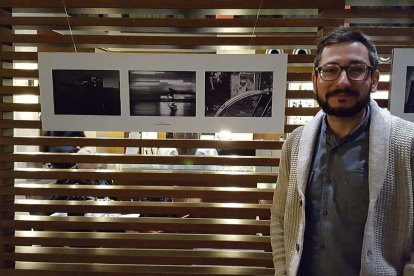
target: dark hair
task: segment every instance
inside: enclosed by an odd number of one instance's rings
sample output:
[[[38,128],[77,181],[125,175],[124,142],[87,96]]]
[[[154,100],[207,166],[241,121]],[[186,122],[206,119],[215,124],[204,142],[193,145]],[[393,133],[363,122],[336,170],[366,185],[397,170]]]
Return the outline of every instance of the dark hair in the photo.
[[[350,27],[338,27],[328,34],[322,37],[317,40],[317,45],[316,56],[314,60],[314,68],[317,68],[321,59],[322,53],[325,47],[331,45],[344,42],[359,42],[363,44],[367,48],[370,62],[372,67],[372,71],[376,70],[378,66],[378,58],[377,51],[375,45],[371,42],[370,38],[361,31],[357,29]]]

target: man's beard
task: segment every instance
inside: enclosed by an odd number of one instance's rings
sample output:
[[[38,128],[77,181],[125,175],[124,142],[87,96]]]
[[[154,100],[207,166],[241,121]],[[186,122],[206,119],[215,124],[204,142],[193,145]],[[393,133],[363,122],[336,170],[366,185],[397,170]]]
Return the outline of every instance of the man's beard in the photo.
[[[319,105],[326,114],[338,117],[352,117],[360,112],[369,104],[370,100],[370,93],[367,93],[366,97],[363,98],[357,101],[356,105],[348,108],[335,108],[329,105],[328,100],[330,96],[338,93],[349,94],[358,97],[359,93],[357,91],[350,89],[339,89],[332,91],[328,92],[325,96],[325,102],[320,98],[317,90],[316,93],[316,99]]]

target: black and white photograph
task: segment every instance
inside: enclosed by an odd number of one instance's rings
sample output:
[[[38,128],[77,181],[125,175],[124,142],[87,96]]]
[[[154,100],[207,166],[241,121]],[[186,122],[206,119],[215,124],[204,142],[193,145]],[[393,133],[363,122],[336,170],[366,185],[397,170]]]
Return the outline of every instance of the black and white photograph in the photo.
[[[406,48],[394,48],[392,56],[392,63],[391,86],[389,100],[390,98],[390,112],[394,115],[398,116],[406,120],[414,122],[414,49]]]
[[[205,116],[210,117],[272,117],[273,71],[261,71],[259,72],[251,71],[231,72],[223,71],[209,71],[205,73]]]
[[[54,113],[60,115],[121,115],[120,82],[120,75],[118,70],[66,70],[57,69],[52,70],[53,88],[53,95]]]
[[[405,92],[405,100],[404,112],[407,113],[414,113],[414,66],[408,66],[407,69],[406,79]]]
[[[192,117],[196,116],[196,71],[156,71],[134,70],[129,70],[129,86],[130,116],[171,116]]]

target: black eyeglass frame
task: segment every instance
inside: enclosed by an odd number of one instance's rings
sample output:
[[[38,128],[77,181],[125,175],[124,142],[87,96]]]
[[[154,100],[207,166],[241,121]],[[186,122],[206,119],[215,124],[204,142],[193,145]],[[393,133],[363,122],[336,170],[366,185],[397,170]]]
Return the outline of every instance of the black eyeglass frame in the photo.
[[[364,64],[353,64],[346,66],[340,66],[336,64],[328,64],[315,68],[315,70],[318,74],[321,79],[325,81],[332,81],[337,80],[343,70],[345,70],[348,79],[355,81],[361,81],[366,80],[370,72],[372,75],[373,70],[373,66],[368,65]],[[349,68],[356,65],[364,65],[366,68],[366,70],[364,78],[360,79],[355,79],[350,77],[349,74]],[[321,76],[323,75],[321,72],[321,71],[324,66],[334,66],[340,68],[340,70],[336,78],[332,79],[325,79]]]

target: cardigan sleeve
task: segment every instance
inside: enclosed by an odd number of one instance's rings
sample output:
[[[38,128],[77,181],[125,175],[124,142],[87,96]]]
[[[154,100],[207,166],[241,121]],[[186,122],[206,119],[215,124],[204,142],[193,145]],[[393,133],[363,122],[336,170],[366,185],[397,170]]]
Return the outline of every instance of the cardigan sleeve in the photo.
[[[275,271],[275,275],[287,275],[287,269],[284,236],[284,216],[288,185],[289,178],[290,156],[289,138],[284,144],[282,148],[281,158],[277,183],[275,188],[271,210],[271,227],[270,231],[273,256],[273,260]]]
[[[411,248],[412,252],[411,253],[411,257],[409,261],[404,265],[403,276],[414,276],[414,233],[412,233],[412,243]],[[411,185],[413,185],[414,181],[414,146],[412,141],[411,152],[410,160],[411,164]],[[414,188],[413,186],[411,190],[413,194],[413,199],[414,197]]]

